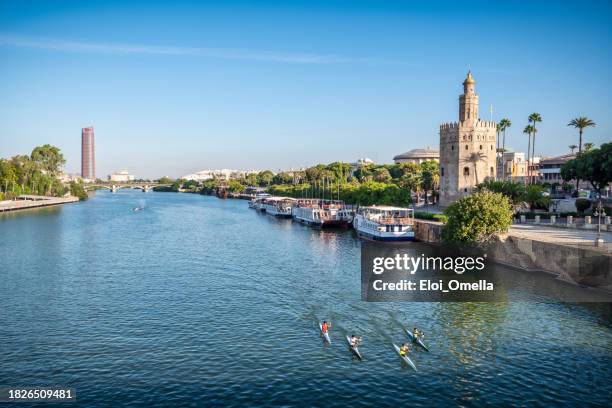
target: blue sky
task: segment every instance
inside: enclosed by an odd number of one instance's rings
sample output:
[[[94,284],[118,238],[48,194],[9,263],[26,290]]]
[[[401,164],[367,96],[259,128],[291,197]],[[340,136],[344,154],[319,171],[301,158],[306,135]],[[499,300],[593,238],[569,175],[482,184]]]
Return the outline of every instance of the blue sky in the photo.
[[[480,1],[435,2],[385,1],[236,1],[196,2],[174,1],[33,2],[27,1],[0,1],[0,158],[31,151],[34,146],[49,143],[59,146],[66,156],[68,172],[80,172],[80,127],[95,126],[98,177],[125,168],[139,177],[179,176],[203,168],[281,169],[369,156],[377,162],[391,162],[394,155],[418,147],[437,147],[439,123],[457,120],[461,83],[470,68],[474,74],[481,103],[481,118],[489,118],[488,106],[493,105],[495,121],[508,116],[514,124],[508,133],[510,147],[525,151],[528,141],[522,133],[528,114],[535,111],[542,115],[535,153],[550,155],[566,153],[568,144],[577,143],[577,133],[565,124],[580,114],[592,118],[598,127],[586,130],[585,141],[597,144],[611,140],[612,6],[610,2]]]

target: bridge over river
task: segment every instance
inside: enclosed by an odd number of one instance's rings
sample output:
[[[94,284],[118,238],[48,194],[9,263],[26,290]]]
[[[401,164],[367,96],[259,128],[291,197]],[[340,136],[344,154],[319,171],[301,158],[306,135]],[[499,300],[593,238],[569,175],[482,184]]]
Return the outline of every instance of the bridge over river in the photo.
[[[85,190],[105,189],[109,190],[114,193],[121,189],[137,189],[141,190],[146,193],[147,192],[152,191],[154,187],[166,187],[172,184],[162,184],[147,182],[133,182],[131,183],[121,183],[111,184],[107,183],[103,184],[90,184],[85,186]]]

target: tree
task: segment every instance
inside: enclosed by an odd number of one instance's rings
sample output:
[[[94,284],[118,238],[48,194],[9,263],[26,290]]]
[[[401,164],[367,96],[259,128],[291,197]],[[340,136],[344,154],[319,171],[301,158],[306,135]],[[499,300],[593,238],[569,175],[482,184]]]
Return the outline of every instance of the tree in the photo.
[[[88,197],[87,193],[83,187],[82,183],[80,182],[71,181],[70,184],[70,194],[75,197],[78,197],[80,201],[81,200],[86,200]]]
[[[578,198],[575,202],[575,206],[578,212],[582,214],[590,207],[591,207],[592,202],[588,199],[582,198]]]
[[[593,143],[584,143],[584,151],[587,152],[591,151],[593,149],[594,145]]]
[[[511,181],[502,180],[502,181],[487,180],[476,187],[476,191],[484,191],[486,190],[497,193],[500,193],[509,198],[512,204],[518,204],[524,200],[525,192],[525,188],[524,184]]]
[[[571,126],[579,130],[579,138],[578,153],[582,153],[582,149],[583,131],[588,127],[594,127],[597,125],[592,120],[586,117],[579,117],[570,121],[567,126]]]
[[[500,129],[503,135],[502,148],[502,162],[503,160],[503,152],[505,152],[505,150],[506,130],[511,127],[512,124],[510,120],[506,118],[502,118],[499,124],[500,128]],[[502,174],[503,174],[502,178],[505,179],[505,165],[503,165],[502,168]]]
[[[480,162],[485,160],[486,156],[481,152],[471,152],[463,161],[472,165],[474,169],[475,180],[476,184],[479,184],[479,180],[477,168],[477,164]]]
[[[538,113],[532,113],[528,118],[529,122],[532,124],[533,128],[532,137],[533,137],[532,146],[532,150],[531,159],[533,163],[533,161],[535,157],[535,141],[537,130],[536,125],[537,123],[542,121],[541,115]],[[534,181],[530,179],[530,183]]]
[[[421,185],[424,191],[425,195],[425,203],[428,204],[428,191],[434,190],[438,187],[440,180],[439,170],[439,166],[437,162],[433,161],[426,161],[420,164],[421,170]]]
[[[470,243],[484,243],[489,241],[498,234],[506,232],[512,222],[513,210],[508,198],[501,194],[488,191],[481,191],[461,199],[452,204],[445,210],[448,220],[442,232],[442,239],[447,242]]]
[[[265,170],[257,174],[257,178],[259,186],[269,186],[272,182],[274,176],[272,172],[269,170]]]
[[[36,147],[32,150],[31,157],[32,161],[37,164],[40,168],[54,177],[57,176],[61,168],[66,162],[59,148],[46,144],[45,145]]]
[[[373,172],[373,175],[374,181],[385,183],[390,181],[392,178],[390,173],[388,169],[384,167],[378,167],[380,168],[376,168]]]
[[[531,162],[531,158],[530,154],[531,150],[531,135],[534,130],[533,126],[532,125],[528,125],[524,128],[523,133],[528,135],[528,142],[527,159],[528,167],[527,176],[528,182],[530,182]]]
[[[525,202],[527,202],[532,210],[538,208],[548,208],[549,198],[544,196],[544,189],[539,185],[534,184],[526,186],[525,193],[523,198]]]
[[[250,173],[246,175],[245,181],[248,186],[254,186],[258,185],[257,173]]]
[[[612,181],[612,142],[603,144],[598,148],[578,154],[576,158],[570,160],[563,165],[561,169],[561,175],[563,179],[567,181],[577,179],[588,181],[601,197],[602,190]]]
[[[173,182],[174,181],[170,178],[166,176],[162,176],[158,181],[159,184],[172,184]]]
[[[578,147],[577,145],[573,144],[568,146],[571,150],[572,155],[573,154],[575,149]]]

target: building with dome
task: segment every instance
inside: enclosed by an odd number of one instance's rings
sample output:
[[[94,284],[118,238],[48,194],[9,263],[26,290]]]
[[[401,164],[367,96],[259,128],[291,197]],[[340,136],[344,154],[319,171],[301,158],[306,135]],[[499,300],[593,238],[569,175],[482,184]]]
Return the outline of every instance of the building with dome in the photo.
[[[492,121],[484,121],[479,118],[478,111],[479,105],[478,96],[475,92],[475,80],[469,71],[463,84],[464,92],[459,98],[459,121],[440,124],[440,187],[439,202],[441,206],[447,206],[454,201],[472,193],[476,185],[488,179],[496,179],[496,123]]]
[[[407,152],[397,155],[393,159],[395,164],[405,163],[409,163],[420,164],[427,161],[439,161],[439,151],[435,149],[431,149],[428,147],[425,149],[413,149]]]

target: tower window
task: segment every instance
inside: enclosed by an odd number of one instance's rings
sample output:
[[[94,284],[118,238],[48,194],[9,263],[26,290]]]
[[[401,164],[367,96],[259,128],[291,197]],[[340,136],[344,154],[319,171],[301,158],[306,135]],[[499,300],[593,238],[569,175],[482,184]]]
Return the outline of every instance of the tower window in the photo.
[[[468,150],[468,146],[467,143],[465,146],[465,150]]]
[[[451,150],[454,150],[454,145],[451,145]]]
[[[490,150],[493,150],[493,145],[491,145],[490,148]]]
[[[465,176],[469,176],[470,174],[470,172],[469,167],[464,167],[463,171],[463,175]]]
[[[493,177],[494,175],[494,168],[492,165],[490,168],[490,176]]]
[[[444,174],[444,167],[441,167],[440,170],[440,174],[443,178]]]
[[[482,144],[481,146],[480,144],[479,149],[482,150],[483,148]]]

